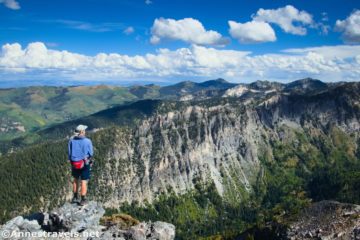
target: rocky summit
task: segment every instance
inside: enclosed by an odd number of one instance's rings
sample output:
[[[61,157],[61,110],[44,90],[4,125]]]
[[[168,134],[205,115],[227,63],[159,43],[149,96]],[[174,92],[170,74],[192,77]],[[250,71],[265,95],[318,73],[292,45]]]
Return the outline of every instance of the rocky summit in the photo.
[[[147,239],[160,240],[171,240],[175,238],[175,226],[169,223],[157,221],[155,222],[141,222],[132,226],[123,226],[121,227],[117,224],[106,221],[106,226],[100,224],[102,218],[105,212],[101,204],[91,200],[87,205],[81,206],[74,204],[66,203],[61,207],[49,212],[33,214],[25,217],[21,216],[16,217],[9,221],[0,228],[0,239],[71,239],[87,240],[94,239],[101,239],[106,240],[110,239],[143,240]],[[110,219],[108,217],[104,219]]]
[[[294,240],[297,239],[319,239],[323,240],[338,239],[344,239],[360,240],[360,205],[345,204],[333,201],[322,201],[312,205],[301,214],[296,221],[291,224],[287,231],[288,239]]]
[[[316,202],[305,208],[297,215],[287,219],[281,223],[270,222],[265,227],[255,227],[244,232],[235,238],[237,240],[244,240],[248,239],[261,240],[340,240],[360,240],[360,206],[358,205],[341,203],[336,201],[330,201],[326,200],[324,201]]]

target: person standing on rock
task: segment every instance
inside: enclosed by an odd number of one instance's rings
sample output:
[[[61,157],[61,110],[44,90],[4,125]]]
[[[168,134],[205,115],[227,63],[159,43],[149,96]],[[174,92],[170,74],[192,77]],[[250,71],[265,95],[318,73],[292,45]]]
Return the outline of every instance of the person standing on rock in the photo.
[[[85,136],[86,132],[87,126],[83,125],[78,125],[75,130],[75,135],[69,140],[68,147],[68,157],[70,162],[72,166],[73,186],[73,194],[72,203],[79,203],[78,205],[83,205],[87,203],[86,195],[87,193],[87,184],[90,177],[90,168],[93,162],[91,158],[93,157],[93,146],[91,140]],[[81,181],[81,198],[79,202],[78,195],[79,187],[80,189],[79,178]]]

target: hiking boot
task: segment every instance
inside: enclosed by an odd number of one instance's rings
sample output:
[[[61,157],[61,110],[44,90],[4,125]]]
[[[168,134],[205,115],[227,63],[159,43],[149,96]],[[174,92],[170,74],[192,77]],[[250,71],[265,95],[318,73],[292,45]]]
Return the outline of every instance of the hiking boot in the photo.
[[[78,200],[78,195],[76,194],[75,193],[71,201],[72,204],[80,202]]]
[[[80,206],[83,206],[87,204],[88,202],[88,201],[85,196],[81,196],[81,201],[79,203]]]

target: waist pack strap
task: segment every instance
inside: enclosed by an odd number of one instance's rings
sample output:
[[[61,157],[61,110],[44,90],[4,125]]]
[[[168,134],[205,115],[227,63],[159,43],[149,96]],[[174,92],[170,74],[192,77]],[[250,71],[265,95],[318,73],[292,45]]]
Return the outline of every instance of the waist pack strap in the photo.
[[[82,160],[78,161],[71,161],[71,164],[74,169],[81,169],[83,168],[85,164],[85,160]]]

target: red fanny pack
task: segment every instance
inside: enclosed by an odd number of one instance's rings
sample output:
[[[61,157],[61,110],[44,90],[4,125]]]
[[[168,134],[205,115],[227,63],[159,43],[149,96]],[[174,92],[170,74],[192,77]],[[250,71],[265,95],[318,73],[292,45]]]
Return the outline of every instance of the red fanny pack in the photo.
[[[84,166],[84,160],[79,160],[81,161],[71,161],[71,164],[74,169],[78,169],[79,170],[83,168]]]

